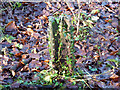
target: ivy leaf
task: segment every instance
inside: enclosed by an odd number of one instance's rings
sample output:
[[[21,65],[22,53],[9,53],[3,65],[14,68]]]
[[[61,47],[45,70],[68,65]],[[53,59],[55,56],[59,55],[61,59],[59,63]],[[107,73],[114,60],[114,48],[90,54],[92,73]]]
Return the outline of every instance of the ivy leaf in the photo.
[[[97,16],[93,16],[92,15],[91,20],[96,21],[100,18]]]
[[[44,79],[44,80],[49,82],[51,80],[51,76],[46,76]]]
[[[90,23],[88,23],[88,26],[91,28],[93,28],[93,25]]]
[[[96,14],[100,12],[100,10],[96,9],[97,10],[92,10],[91,14]]]
[[[23,83],[26,85],[30,85],[29,84],[27,81]]]
[[[60,18],[55,18],[55,19],[57,23],[58,24],[59,24]]]
[[[80,39],[78,35],[75,39],[76,41]]]
[[[72,25],[70,28],[71,33],[72,32],[74,31],[74,27]]]
[[[8,40],[12,40],[16,38],[12,36],[11,36],[7,37],[10,39]]]
[[[7,42],[11,43],[14,38],[15,40],[15,37],[11,36],[10,37],[7,33],[7,35],[5,35],[5,40],[6,38]]]
[[[55,86],[58,86],[59,84],[59,82],[57,82],[56,81]]]
[[[20,43],[19,48],[22,49],[23,47],[22,43],[21,45]]]
[[[89,23],[93,23],[93,21],[89,20],[85,20]]]
[[[91,71],[97,71],[97,68],[92,68],[90,65],[89,68]]]
[[[71,22],[73,25],[75,23],[76,24],[75,16]]]
[[[107,61],[115,62],[116,64],[119,63],[120,63],[120,62],[117,58],[115,59],[107,59]]]
[[[17,47],[20,49],[24,48],[23,47],[23,45],[18,43],[14,46]]]
[[[4,89],[3,85],[0,84],[0,90],[2,90],[3,87]]]
[[[16,1],[17,7],[20,7],[21,5],[21,3],[17,2]]]
[[[66,33],[62,33],[64,34],[64,38],[65,37],[68,35]]]
[[[18,80],[17,83],[23,83],[25,81],[21,80]]]

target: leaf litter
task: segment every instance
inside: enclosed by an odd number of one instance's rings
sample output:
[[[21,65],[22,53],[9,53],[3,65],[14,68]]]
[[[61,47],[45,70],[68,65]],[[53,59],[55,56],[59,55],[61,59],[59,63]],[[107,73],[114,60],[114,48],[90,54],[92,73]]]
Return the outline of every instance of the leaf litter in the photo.
[[[47,34],[48,20],[49,16],[57,15],[66,14],[72,15],[72,11],[77,14],[78,12],[78,6],[75,2],[71,3],[69,8],[65,3],[66,2],[55,2],[57,3],[51,2],[41,2],[37,3],[33,2],[30,3],[26,2],[22,2],[20,7],[12,10],[10,9],[11,12],[8,12],[8,10],[3,11],[2,14],[2,18],[1,27],[5,27],[4,34],[10,36],[6,36],[6,40],[4,37],[2,40],[2,42],[0,42],[1,49],[0,54],[0,65],[1,63],[0,72],[1,77],[0,82],[0,84],[12,84],[11,87],[14,88],[19,88],[26,80],[26,84],[30,84],[28,83],[33,80],[33,81],[37,82],[38,78],[39,80],[39,75],[33,73],[37,72],[41,72],[41,71],[49,68],[48,61],[49,63],[50,57],[50,56],[48,52],[48,45]],[[120,58],[120,56],[119,51],[120,53],[119,28],[118,13],[119,13],[118,9],[119,3],[109,2],[108,3],[104,2],[97,3],[91,2],[90,4],[82,3],[81,4],[81,9],[83,13],[84,18],[88,18],[91,17],[91,20],[87,20],[88,23],[90,23],[91,30],[88,31],[89,35],[87,35],[83,39],[79,38],[77,38],[74,46],[76,50],[75,55],[77,60],[76,65],[78,67],[82,67],[82,71],[89,73],[84,75],[84,78],[88,80],[88,84],[89,84],[91,88],[120,88],[120,67],[119,69],[120,63],[119,64]],[[81,84],[71,86],[71,83],[67,83],[69,84],[66,84],[67,88],[78,88]],[[13,78],[11,77],[19,78],[18,82]],[[3,1],[3,5],[4,5],[8,4],[6,2],[4,3]],[[87,24],[86,22],[82,25],[86,26]],[[49,78],[51,77],[47,77],[45,78]],[[89,16],[87,17],[84,16]]]

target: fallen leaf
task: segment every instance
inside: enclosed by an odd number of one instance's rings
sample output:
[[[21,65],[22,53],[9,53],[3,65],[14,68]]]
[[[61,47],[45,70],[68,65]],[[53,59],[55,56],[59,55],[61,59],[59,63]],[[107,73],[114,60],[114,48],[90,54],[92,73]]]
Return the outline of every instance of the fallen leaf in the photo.
[[[32,69],[32,72],[40,72],[40,70],[36,69]]]
[[[33,33],[33,38],[34,36],[37,40],[39,36],[40,38],[40,34],[38,33]]]
[[[106,86],[104,82],[97,82],[97,85],[101,88],[105,88]]]
[[[14,77],[16,73],[15,72],[14,70],[11,70],[12,76]]]
[[[97,59],[101,56],[98,55],[93,56],[93,58],[97,60],[99,60]]]
[[[112,22],[112,19],[108,19],[106,20],[104,21],[106,22]]]
[[[100,12],[97,8],[96,10],[92,10],[91,13],[92,14],[96,15],[96,14]]]
[[[49,60],[45,60],[44,62],[49,63]]]
[[[34,59],[38,58],[39,60],[40,56],[41,55],[37,54],[31,53],[29,54],[30,58],[34,58]]]
[[[21,56],[22,53],[20,52],[18,53],[16,53],[15,56],[17,57]]]
[[[32,25],[28,25],[27,28],[32,28]]]
[[[117,27],[118,25],[118,19],[116,17],[113,21],[112,19],[112,25],[113,27]]]
[[[48,17],[45,15],[43,15],[43,18],[46,20],[48,20]]]
[[[118,50],[114,51],[113,50],[110,54],[110,55],[114,55],[117,54]]]
[[[117,83],[110,81],[110,86],[112,86],[112,88],[115,88],[119,90],[120,86],[120,83],[118,81]]]
[[[14,21],[12,21],[8,23],[5,27],[6,29],[5,30],[9,32],[16,30],[17,28]]]
[[[92,15],[91,20],[96,21],[100,18],[97,16],[93,16]]]
[[[26,59],[28,56],[28,54],[23,54],[22,57],[22,59]]]
[[[111,79],[115,82],[119,81],[120,77],[120,76],[119,76],[115,74],[114,74],[109,78]]]
[[[19,88],[20,87],[20,83],[15,82],[15,84],[14,82],[11,86],[11,88]]]

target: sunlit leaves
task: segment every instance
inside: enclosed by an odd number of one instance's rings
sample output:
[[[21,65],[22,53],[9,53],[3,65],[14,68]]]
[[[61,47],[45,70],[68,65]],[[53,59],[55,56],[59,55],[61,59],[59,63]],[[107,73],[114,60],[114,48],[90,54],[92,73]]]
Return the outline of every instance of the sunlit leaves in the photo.
[[[118,66],[120,63],[119,59],[117,58],[115,59],[107,59],[107,61],[109,61],[113,62]]]
[[[114,74],[109,78],[116,82],[119,80],[119,76],[115,74]]]
[[[100,10],[98,9],[94,10],[92,10],[91,14],[96,14],[100,12]]]
[[[58,25],[60,21],[60,18],[55,18],[55,19],[57,22]]]
[[[5,87],[4,86],[0,84],[0,89],[3,90],[1,89]]]
[[[17,83],[23,83],[25,81],[21,80],[18,80]]]
[[[94,22],[91,20],[86,20],[87,22],[92,24]]]
[[[51,76],[47,76],[43,79],[46,81],[51,81]]]
[[[11,6],[13,10],[14,9],[17,7],[19,8],[22,4],[20,2],[16,2],[16,3],[11,2]],[[12,3],[13,3],[13,4],[12,5]]]
[[[92,68],[90,65],[89,68],[91,71],[97,71],[97,68]]]
[[[105,22],[112,22],[112,19],[106,19]]]
[[[22,5],[22,4],[18,2],[16,2],[18,8],[19,7]]]
[[[97,16],[93,16],[92,15],[91,20],[96,21],[100,18]]]
[[[59,82],[57,82],[56,81],[55,86],[58,86],[59,84]]]
[[[14,46],[17,47],[20,49],[24,48],[23,47],[23,45],[18,43]]]
[[[10,44],[14,38],[15,40],[15,37],[7,35],[5,35],[4,39],[6,39]]]
[[[79,34],[76,38],[75,36],[75,39],[76,41],[80,39]]]

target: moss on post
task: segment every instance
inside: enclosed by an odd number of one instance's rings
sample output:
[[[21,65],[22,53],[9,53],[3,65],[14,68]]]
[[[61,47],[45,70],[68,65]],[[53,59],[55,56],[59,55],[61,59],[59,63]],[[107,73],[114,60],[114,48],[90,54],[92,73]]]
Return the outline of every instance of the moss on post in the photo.
[[[59,16],[59,20],[57,23],[58,18],[57,20],[51,17],[49,20],[49,47],[50,51],[51,59],[55,61],[52,62],[51,60],[51,65],[52,67],[54,63],[54,65],[56,70],[58,70],[58,74],[62,74],[64,70],[67,73],[72,73],[72,68],[73,64],[72,66],[74,60],[73,55],[74,53],[73,48],[73,44],[74,44],[72,35],[73,33],[73,29],[70,23],[69,22],[68,18],[67,18],[63,16],[61,16],[60,18]]]

